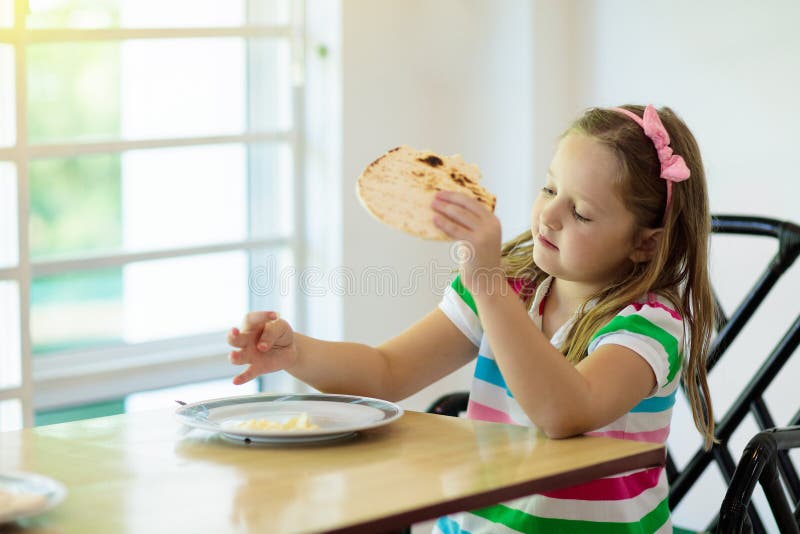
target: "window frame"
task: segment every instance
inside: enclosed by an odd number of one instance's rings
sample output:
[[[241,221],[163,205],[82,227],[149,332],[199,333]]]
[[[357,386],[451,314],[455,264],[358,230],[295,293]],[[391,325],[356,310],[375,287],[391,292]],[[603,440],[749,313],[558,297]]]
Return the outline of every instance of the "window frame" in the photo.
[[[132,392],[230,376],[233,372],[225,356],[229,349],[224,341],[225,331],[114,347],[70,350],[33,358],[30,331],[31,281],[38,276],[124,265],[134,262],[233,251],[248,251],[248,268],[253,268],[253,251],[277,249],[290,251],[295,266],[302,269],[306,264],[305,167],[304,125],[305,121],[305,0],[290,0],[290,21],[284,25],[245,25],[237,27],[81,29],[26,29],[27,0],[14,0],[14,28],[0,28],[0,44],[13,46],[15,80],[16,138],[13,146],[0,149],[0,161],[12,163],[16,168],[18,252],[18,265],[0,269],[0,281],[16,282],[18,289],[21,382],[18,387],[0,389],[0,401],[16,399],[21,401],[23,426],[32,426],[35,410],[72,406],[123,397]],[[29,165],[34,159],[108,153],[121,153],[128,150],[232,144],[248,147],[248,191],[259,181],[250,162],[253,144],[286,144],[290,149],[293,167],[291,182],[294,218],[291,235],[281,238],[247,238],[241,241],[135,252],[87,255],[55,260],[31,260],[29,245]],[[121,41],[135,39],[179,39],[201,37],[240,37],[248,40],[246,100],[249,117],[258,82],[249,52],[251,38],[286,39],[291,51],[291,128],[284,131],[252,131],[249,119],[245,133],[237,135],[125,140],[30,145],[28,136],[27,51],[28,45],[49,42]],[[305,327],[306,303],[294,280],[295,328]],[[251,215],[259,201],[248,194],[248,236],[252,234]],[[258,0],[246,0],[249,14]],[[253,293],[248,298],[252,309]]]

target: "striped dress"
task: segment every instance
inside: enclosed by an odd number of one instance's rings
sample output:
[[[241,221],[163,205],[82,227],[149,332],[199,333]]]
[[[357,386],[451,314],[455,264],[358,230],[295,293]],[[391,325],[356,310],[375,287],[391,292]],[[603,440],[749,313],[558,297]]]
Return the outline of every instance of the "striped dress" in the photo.
[[[668,500],[668,485],[664,468],[650,468],[599,479],[581,485],[535,495],[473,511],[440,518],[433,532],[442,533],[597,533],[672,533]],[[595,334],[588,349],[589,357],[599,346],[610,343],[625,346],[635,351],[653,368],[657,382],[655,390],[621,418],[586,434],[659,443],[666,443],[676,393],[679,383],[684,332],[684,321],[665,299],[651,293],[640,301],[631,303]],[[456,277],[438,306],[479,349],[466,417],[471,419],[534,426],[514,399],[497,365],[482,329],[472,297]],[[541,329],[543,304],[553,278],[548,278],[538,287],[528,315]],[[554,334],[551,343],[559,347],[573,321],[569,321]]]

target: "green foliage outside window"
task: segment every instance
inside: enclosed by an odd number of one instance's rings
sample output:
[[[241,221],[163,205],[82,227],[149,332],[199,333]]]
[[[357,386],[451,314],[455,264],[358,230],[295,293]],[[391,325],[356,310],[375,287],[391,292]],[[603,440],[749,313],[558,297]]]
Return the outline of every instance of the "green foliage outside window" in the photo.
[[[35,426],[55,424],[79,420],[120,414],[125,411],[125,403],[124,399],[116,400],[53,410],[44,410],[35,412],[34,421]]]
[[[33,259],[80,253],[119,249],[122,243],[121,213],[122,207],[120,157],[116,154],[105,154],[66,159],[48,159],[33,161],[30,166],[30,251]]]
[[[121,45],[117,42],[82,42],[78,43],[39,43],[28,46],[28,137],[31,145],[117,140],[121,134]],[[121,157],[118,153],[32,160],[29,169],[29,247],[32,260],[119,251],[122,245]],[[34,278],[31,285],[32,324],[54,315],[83,312],[93,307],[106,310],[108,301],[122,301],[122,268]],[[117,26],[120,6],[106,0],[65,0],[42,13],[33,13],[29,18],[30,27],[68,27],[76,13],[105,19]],[[119,331],[75,338],[49,339],[46,328],[33,329],[33,352],[37,355],[55,350],[91,346],[119,339]]]

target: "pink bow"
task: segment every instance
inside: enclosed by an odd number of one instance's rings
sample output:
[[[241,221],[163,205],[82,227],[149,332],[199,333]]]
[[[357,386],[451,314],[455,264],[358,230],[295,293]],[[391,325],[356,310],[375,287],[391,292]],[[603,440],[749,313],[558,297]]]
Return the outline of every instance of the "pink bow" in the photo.
[[[669,144],[669,136],[655,108],[650,103],[644,110],[643,118],[624,108],[612,108],[613,110],[624,114],[632,119],[643,128],[645,135],[651,139],[656,149],[661,167],[660,177],[667,181],[667,198],[664,216],[665,221],[671,198],[672,183],[684,181],[690,177],[690,171],[681,155],[675,155]]]

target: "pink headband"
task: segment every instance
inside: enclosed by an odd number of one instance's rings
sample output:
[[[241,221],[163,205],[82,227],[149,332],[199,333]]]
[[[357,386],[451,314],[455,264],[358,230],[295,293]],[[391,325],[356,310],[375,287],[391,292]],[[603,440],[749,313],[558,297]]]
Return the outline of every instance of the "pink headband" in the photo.
[[[643,128],[645,135],[651,139],[656,149],[661,166],[660,177],[667,181],[667,197],[662,224],[666,219],[671,200],[672,183],[684,181],[690,177],[690,172],[683,158],[679,155],[675,155],[669,145],[669,136],[655,108],[650,103],[644,110],[643,118],[626,109],[617,107],[610,109],[624,114],[633,120]]]

